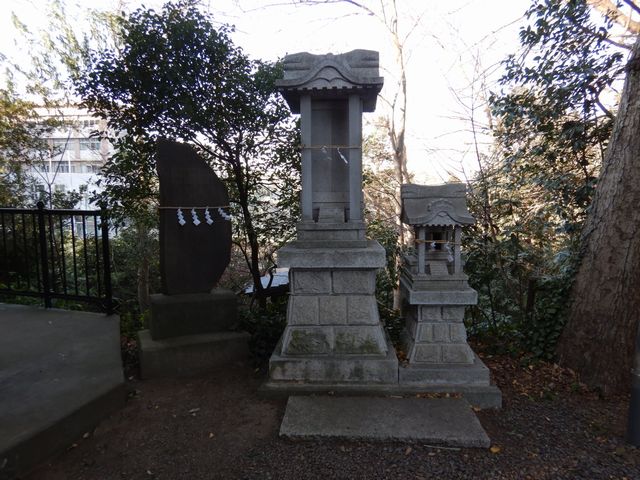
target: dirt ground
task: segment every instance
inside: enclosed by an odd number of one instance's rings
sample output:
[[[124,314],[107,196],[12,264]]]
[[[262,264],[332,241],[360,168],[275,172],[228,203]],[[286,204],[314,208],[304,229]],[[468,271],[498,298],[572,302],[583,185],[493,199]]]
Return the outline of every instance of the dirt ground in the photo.
[[[94,432],[88,432],[64,453],[28,476],[28,480],[115,479],[403,479],[640,479],[640,450],[624,443],[628,397],[602,399],[579,384],[571,373],[551,364],[523,365],[516,359],[504,357],[484,357],[503,393],[503,410],[477,413],[492,442],[491,449],[448,449],[420,444],[378,443],[334,441],[289,441],[278,438],[279,424],[284,412],[285,400],[271,400],[258,397],[257,390],[264,377],[247,365],[234,365],[204,377],[185,380],[130,381],[131,395],[126,407],[102,422]]]

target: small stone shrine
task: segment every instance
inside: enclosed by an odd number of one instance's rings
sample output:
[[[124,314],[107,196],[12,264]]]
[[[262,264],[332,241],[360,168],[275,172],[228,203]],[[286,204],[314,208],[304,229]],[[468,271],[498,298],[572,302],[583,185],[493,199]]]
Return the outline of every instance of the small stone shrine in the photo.
[[[403,300],[403,311],[406,321],[404,340],[409,365],[399,369],[399,384],[426,387],[445,387],[471,395],[475,393],[486,396],[485,405],[500,406],[500,391],[490,384],[489,370],[471,349],[467,342],[465,326],[463,322],[465,306],[477,304],[477,292],[468,286],[461,259],[461,227],[475,223],[466,206],[466,188],[464,184],[454,183],[438,186],[403,185],[401,193],[402,203],[402,222],[414,228],[415,246],[403,259],[401,274],[401,292]]]
[[[229,214],[229,200],[226,187],[207,164],[190,146],[161,139],[157,144],[156,163],[160,184],[160,222],[159,227],[162,294],[151,295],[151,313],[148,330],[139,331],[141,350],[141,372],[143,376],[186,375],[196,374],[221,363],[246,355],[248,334],[228,331],[237,324],[237,302],[235,294],[229,290],[215,288],[230,260],[231,246],[231,218]]]
[[[356,50],[340,55],[316,55],[301,53],[286,56],[284,60],[284,77],[276,83],[293,112],[300,114],[302,137],[302,169],[301,220],[297,226],[297,239],[278,251],[278,265],[290,269],[290,293],[285,331],[270,360],[270,378],[265,388],[287,386],[291,389],[308,385],[397,384],[398,367],[395,352],[385,335],[374,295],[376,271],[385,265],[385,252],[378,242],[366,240],[363,216],[362,170],[362,112],[374,112],[377,96],[384,82],[378,71],[378,52],[365,50]]]

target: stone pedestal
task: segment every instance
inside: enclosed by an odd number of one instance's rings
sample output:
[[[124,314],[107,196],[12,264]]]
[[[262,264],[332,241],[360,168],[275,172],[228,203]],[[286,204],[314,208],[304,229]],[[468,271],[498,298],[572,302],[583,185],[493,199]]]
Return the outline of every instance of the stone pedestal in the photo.
[[[474,305],[477,301],[477,292],[467,286],[465,274],[449,275],[440,282],[437,277],[430,279],[405,271],[401,278],[401,293],[403,298],[406,327],[403,333],[403,341],[407,354],[408,364],[399,368],[399,385],[423,388],[427,390],[462,393],[466,397],[482,397],[482,407],[500,408],[501,404],[501,391],[491,383],[489,369],[468,345],[466,331],[463,321],[466,305]],[[453,288],[443,291],[437,288]],[[431,286],[437,290],[427,290]]]
[[[208,293],[169,295],[160,294],[151,296],[151,315],[149,329],[140,331],[138,335],[140,350],[140,368],[142,378],[174,376],[191,376],[204,373],[212,369],[234,361],[245,360],[248,356],[248,345],[249,335],[245,332],[230,331],[237,323],[237,300],[235,294],[229,290],[215,289]]]
[[[232,291],[224,289],[214,289],[209,293],[199,293],[172,295],[157,294],[151,296],[151,313],[149,328],[151,337],[156,340],[180,336],[223,331],[227,331],[237,323],[237,300],[235,295]]]
[[[290,295],[287,316],[287,327],[270,361],[270,383],[287,382],[319,383],[326,384],[374,383],[383,384],[397,382],[397,359],[393,348],[387,340],[380,320],[375,297],[375,281],[376,271],[385,264],[385,250],[376,242],[368,241],[365,248],[311,248],[303,242],[293,242],[279,251],[279,265],[290,267]]]
[[[245,361],[249,354],[248,342],[251,336],[246,332],[219,332],[184,336],[155,340],[151,336],[149,330],[143,330],[138,333],[140,352],[140,374],[143,379],[166,377],[189,377],[205,374],[213,369],[237,362]]]

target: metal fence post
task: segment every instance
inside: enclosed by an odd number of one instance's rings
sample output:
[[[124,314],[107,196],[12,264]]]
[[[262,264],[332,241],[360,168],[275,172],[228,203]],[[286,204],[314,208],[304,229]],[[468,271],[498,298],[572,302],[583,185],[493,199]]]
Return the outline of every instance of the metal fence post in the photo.
[[[104,283],[105,287],[105,307],[107,315],[113,314],[113,297],[111,281],[110,259],[109,236],[108,219],[106,210],[103,208],[100,213],[101,223],[102,248],[103,260]]]
[[[44,213],[44,203],[40,200],[37,204],[38,212],[37,211],[38,220],[38,227],[39,231],[38,233],[41,255],[41,268],[42,276],[43,296],[46,309],[52,307],[50,292],[49,275],[48,263],[47,246]]]

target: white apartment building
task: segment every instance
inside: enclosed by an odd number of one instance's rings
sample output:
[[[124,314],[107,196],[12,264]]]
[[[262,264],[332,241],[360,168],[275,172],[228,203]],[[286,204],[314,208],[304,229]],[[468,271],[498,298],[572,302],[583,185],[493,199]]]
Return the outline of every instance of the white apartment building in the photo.
[[[75,107],[64,107],[55,109],[37,108],[36,113],[44,118],[53,117],[64,122],[62,126],[52,131],[46,139],[49,146],[50,155],[43,162],[30,168],[30,174],[36,181],[38,190],[57,192],[68,192],[74,190],[78,191],[85,184],[88,188],[81,201],[75,208],[84,209],[96,208],[89,201],[91,192],[98,189],[95,183],[98,173],[113,151],[113,147],[107,140],[95,135],[96,132],[104,132],[107,126],[105,121],[92,116],[86,110]]]

